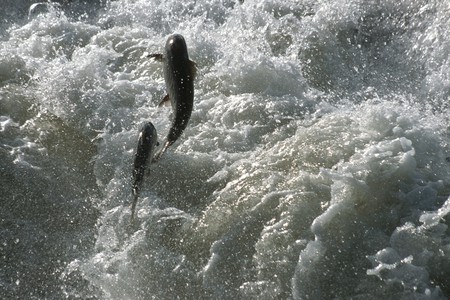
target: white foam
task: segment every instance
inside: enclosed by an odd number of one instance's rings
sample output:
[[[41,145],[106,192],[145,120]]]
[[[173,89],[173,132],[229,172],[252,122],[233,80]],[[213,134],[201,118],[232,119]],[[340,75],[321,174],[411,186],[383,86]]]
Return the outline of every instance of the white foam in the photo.
[[[8,6],[25,8],[20,19],[12,21],[8,12],[8,23],[0,23],[6,35],[0,40],[0,160],[2,204],[0,219],[5,225],[6,247],[12,262],[0,276],[5,298],[27,298],[37,290],[42,298],[146,299],[151,298],[326,299],[397,298],[444,299],[449,296],[448,269],[450,258],[448,226],[450,176],[448,122],[448,35],[442,34],[448,26],[449,11],[443,1],[411,2],[388,1],[384,7],[365,1],[312,2],[308,1],[130,1],[83,2],[57,5],[38,3],[30,7],[19,1]],[[148,53],[162,53],[166,37],[175,31],[184,35],[191,59],[197,62],[194,111],[185,132],[158,163],[152,165],[144,180],[134,224],[130,224],[132,162],[141,123],[152,121],[161,139],[167,134],[172,115],[171,109],[156,107],[166,92],[160,63],[148,58]],[[14,224],[24,224],[20,232]]]

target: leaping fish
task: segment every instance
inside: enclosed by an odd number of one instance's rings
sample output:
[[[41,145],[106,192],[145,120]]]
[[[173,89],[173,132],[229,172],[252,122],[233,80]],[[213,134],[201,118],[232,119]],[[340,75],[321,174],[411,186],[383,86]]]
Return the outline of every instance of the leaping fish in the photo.
[[[164,104],[166,101],[170,101],[174,114],[170,130],[161,149],[156,154],[153,160],[157,161],[164,153],[180,136],[187,126],[189,120],[193,109],[194,89],[194,80],[196,73],[196,64],[189,59],[186,43],[182,35],[178,34],[173,34],[167,38],[164,54],[151,54],[148,56],[164,63],[163,70],[166,87],[168,93],[161,102],[160,106]]]
[[[132,194],[134,198],[132,203],[131,212],[132,212],[131,219],[133,222],[134,218],[135,209],[143,180],[145,174],[146,166],[153,156],[155,149],[158,144],[157,139],[157,132],[154,126],[151,122],[146,122],[143,126],[139,134],[139,137],[137,149],[134,159],[133,179],[132,190]]]

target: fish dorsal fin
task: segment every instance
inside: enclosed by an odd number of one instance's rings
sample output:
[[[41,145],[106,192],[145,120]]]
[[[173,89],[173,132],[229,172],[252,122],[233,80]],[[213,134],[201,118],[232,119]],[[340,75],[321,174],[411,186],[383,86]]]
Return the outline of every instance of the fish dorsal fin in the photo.
[[[191,60],[189,60],[189,65],[193,78],[195,78],[197,73],[197,66],[195,62]]]

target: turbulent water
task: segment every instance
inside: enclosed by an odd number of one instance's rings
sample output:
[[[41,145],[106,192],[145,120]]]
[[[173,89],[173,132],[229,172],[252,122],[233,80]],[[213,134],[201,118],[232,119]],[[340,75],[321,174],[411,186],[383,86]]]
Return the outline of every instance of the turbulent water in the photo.
[[[348,0],[244,0],[116,0],[40,2],[21,0],[0,0],[0,299],[450,299],[450,33],[450,3],[442,0]],[[197,64],[193,115],[185,132],[159,161],[149,166],[136,210],[136,222],[130,223],[130,212],[133,159],[141,125],[151,120],[162,142],[169,129],[173,115],[170,107],[157,107],[166,92],[161,63],[147,57],[152,53],[161,53],[168,35],[176,32],[184,35],[191,59]]]

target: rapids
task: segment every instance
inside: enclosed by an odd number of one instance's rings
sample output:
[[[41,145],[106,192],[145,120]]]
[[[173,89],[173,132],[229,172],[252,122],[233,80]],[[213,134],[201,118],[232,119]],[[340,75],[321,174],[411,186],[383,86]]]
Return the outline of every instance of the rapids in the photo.
[[[0,19],[0,299],[450,299],[450,57],[450,6],[448,1],[366,0],[243,0],[129,0],[62,1],[2,0]],[[141,125],[151,120],[161,138],[167,135],[172,115],[170,107],[157,107],[165,92],[161,64],[146,57],[151,53],[162,52],[167,36],[175,32],[184,35],[191,59],[197,64],[193,115],[184,133],[159,161],[149,166],[141,191],[134,223],[130,223],[130,212],[133,159]]]

